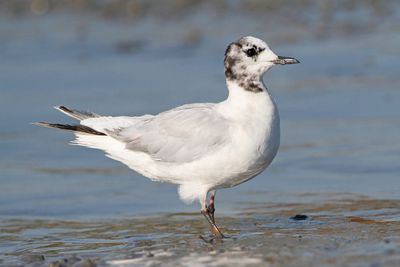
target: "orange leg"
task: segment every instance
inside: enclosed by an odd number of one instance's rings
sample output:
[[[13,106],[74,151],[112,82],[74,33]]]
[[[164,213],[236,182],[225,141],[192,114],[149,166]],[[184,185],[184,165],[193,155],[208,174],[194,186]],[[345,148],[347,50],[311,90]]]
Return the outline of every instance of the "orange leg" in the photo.
[[[210,198],[209,205],[207,205],[207,195],[202,202],[202,207],[201,212],[204,216],[210,225],[211,227],[211,231],[214,236],[218,238],[222,238],[224,237],[222,233],[219,229],[217,225],[215,224],[215,220],[214,216],[215,210],[214,204],[215,200],[215,191],[211,191],[210,194]]]

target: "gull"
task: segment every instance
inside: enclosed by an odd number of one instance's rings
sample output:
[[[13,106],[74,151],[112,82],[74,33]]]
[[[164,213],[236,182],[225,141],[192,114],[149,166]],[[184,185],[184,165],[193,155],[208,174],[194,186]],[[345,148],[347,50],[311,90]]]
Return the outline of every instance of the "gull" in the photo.
[[[262,80],[263,74],[273,66],[300,63],[296,58],[277,56],[264,41],[254,37],[247,36],[229,44],[226,50],[224,61],[226,83],[229,93],[224,101],[217,103],[207,103],[187,104],[155,115],[131,116],[102,116],[92,112],[80,111],[61,106],[54,108],[81,122],[75,125],[40,122],[34,124],[47,127],[73,131],[76,137],[72,144],[102,150],[110,158],[121,162],[138,173],[155,181],[177,184],[179,197],[187,204],[197,200],[201,203],[201,212],[210,224],[212,234],[218,238],[224,237],[215,222],[215,196],[217,190],[236,186],[258,175],[269,166],[277,153],[280,143],[280,119],[276,103]]]

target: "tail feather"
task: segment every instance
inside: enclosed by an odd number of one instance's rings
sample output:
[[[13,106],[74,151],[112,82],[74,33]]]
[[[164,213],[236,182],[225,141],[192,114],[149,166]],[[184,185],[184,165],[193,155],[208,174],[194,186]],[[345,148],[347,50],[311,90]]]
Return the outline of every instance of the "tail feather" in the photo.
[[[82,120],[90,118],[101,117],[98,114],[86,111],[81,111],[68,108],[64,106],[55,106],[54,108],[67,115],[78,120]]]
[[[105,136],[106,134],[103,133],[95,130],[87,126],[81,125],[75,125],[63,124],[59,124],[43,122],[37,122],[32,124],[36,125],[50,128],[54,128],[66,130],[83,133],[95,135],[101,135]]]

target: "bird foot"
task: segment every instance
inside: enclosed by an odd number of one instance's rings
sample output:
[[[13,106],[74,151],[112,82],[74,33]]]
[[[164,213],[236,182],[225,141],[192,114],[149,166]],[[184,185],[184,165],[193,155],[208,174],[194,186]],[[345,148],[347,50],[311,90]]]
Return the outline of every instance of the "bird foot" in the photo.
[[[202,210],[201,213],[203,214],[207,221],[210,225],[212,234],[217,238],[224,238],[224,236],[216,224],[215,225],[213,213],[209,213],[211,212],[207,209],[206,210]]]

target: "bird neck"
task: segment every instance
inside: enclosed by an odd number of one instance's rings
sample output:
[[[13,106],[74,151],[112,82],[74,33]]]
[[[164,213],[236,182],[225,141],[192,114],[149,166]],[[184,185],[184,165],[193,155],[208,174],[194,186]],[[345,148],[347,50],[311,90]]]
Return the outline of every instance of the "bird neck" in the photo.
[[[262,117],[275,114],[277,111],[276,105],[274,100],[268,91],[261,78],[253,80],[252,79],[252,83],[257,86],[258,90],[251,90],[242,82],[227,79],[227,85],[229,92],[228,98],[222,103],[222,107],[225,111],[224,114],[232,114],[232,116],[241,117],[255,116],[256,117],[260,116]]]
[[[231,68],[225,68],[225,72],[226,80],[228,87],[228,89],[230,85],[236,85],[242,88],[243,90],[252,92],[257,93],[262,92],[266,90],[264,83],[263,85],[262,77],[262,73],[264,73],[259,70],[257,71],[252,71],[250,72],[246,70],[236,71],[233,67]]]

